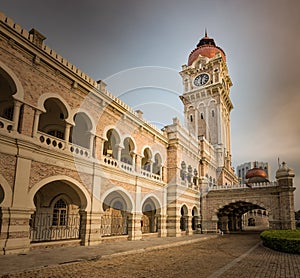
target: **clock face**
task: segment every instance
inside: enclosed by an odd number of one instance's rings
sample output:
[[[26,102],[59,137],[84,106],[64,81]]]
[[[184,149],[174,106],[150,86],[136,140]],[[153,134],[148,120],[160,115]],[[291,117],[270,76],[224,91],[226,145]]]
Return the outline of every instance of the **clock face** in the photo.
[[[203,73],[199,75],[194,79],[194,85],[197,86],[201,86],[207,83],[209,79],[209,75],[205,73]]]

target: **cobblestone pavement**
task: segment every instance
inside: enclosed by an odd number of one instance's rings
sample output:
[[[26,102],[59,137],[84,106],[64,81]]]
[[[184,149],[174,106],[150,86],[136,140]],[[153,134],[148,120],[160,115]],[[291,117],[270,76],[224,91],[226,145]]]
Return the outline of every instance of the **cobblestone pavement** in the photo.
[[[207,277],[211,278],[224,277],[300,277],[300,256],[296,255],[277,252],[263,247],[260,243],[259,234],[232,234],[180,246],[128,255],[110,255],[99,259],[97,258],[85,261],[52,266],[35,269],[3,276],[1,277]]]

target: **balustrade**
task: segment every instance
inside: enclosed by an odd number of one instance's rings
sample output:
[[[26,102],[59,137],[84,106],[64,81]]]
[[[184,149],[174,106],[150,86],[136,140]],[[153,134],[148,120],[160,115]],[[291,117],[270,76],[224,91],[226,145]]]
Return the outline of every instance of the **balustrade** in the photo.
[[[64,150],[66,145],[64,140],[48,134],[40,132],[37,132],[39,141],[44,145],[50,146],[54,148],[61,149],[59,150]]]
[[[6,131],[11,132],[13,128],[14,122],[1,117],[0,118],[0,131],[2,130]]]
[[[275,181],[273,182],[265,182],[259,183],[245,184],[227,185],[220,185],[208,186],[208,191],[225,190],[231,190],[249,188],[259,188],[272,187],[277,186],[277,182]]]

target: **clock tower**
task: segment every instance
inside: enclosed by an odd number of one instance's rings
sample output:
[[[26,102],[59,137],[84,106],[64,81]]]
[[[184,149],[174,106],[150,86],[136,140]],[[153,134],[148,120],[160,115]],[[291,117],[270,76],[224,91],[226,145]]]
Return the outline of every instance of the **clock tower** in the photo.
[[[216,184],[232,184],[238,182],[231,166],[230,120],[230,113],[233,107],[230,97],[230,88],[232,84],[228,71],[225,52],[215,44],[215,40],[209,37],[205,31],[205,36],[200,40],[196,47],[189,56],[188,65],[183,65],[180,74],[183,80],[184,90],[183,95],[180,97],[184,105],[184,109],[185,123],[190,133],[194,135],[199,141],[200,146],[202,146],[201,154],[206,154],[201,157],[202,165],[207,165],[201,171],[203,176],[207,175],[208,169],[215,169]],[[207,150],[203,150],[205,145]]]

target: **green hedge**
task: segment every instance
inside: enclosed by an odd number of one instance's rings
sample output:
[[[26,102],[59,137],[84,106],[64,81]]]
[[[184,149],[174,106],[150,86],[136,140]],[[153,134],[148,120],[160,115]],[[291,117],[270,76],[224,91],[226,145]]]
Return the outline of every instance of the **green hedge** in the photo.
[[[300,230],[298,229],[296,230],[267,230],[261,233],[260,236],[263,242],[264,246],[268,247],[275,250],[289,253],[293,253],[300,254]]]

